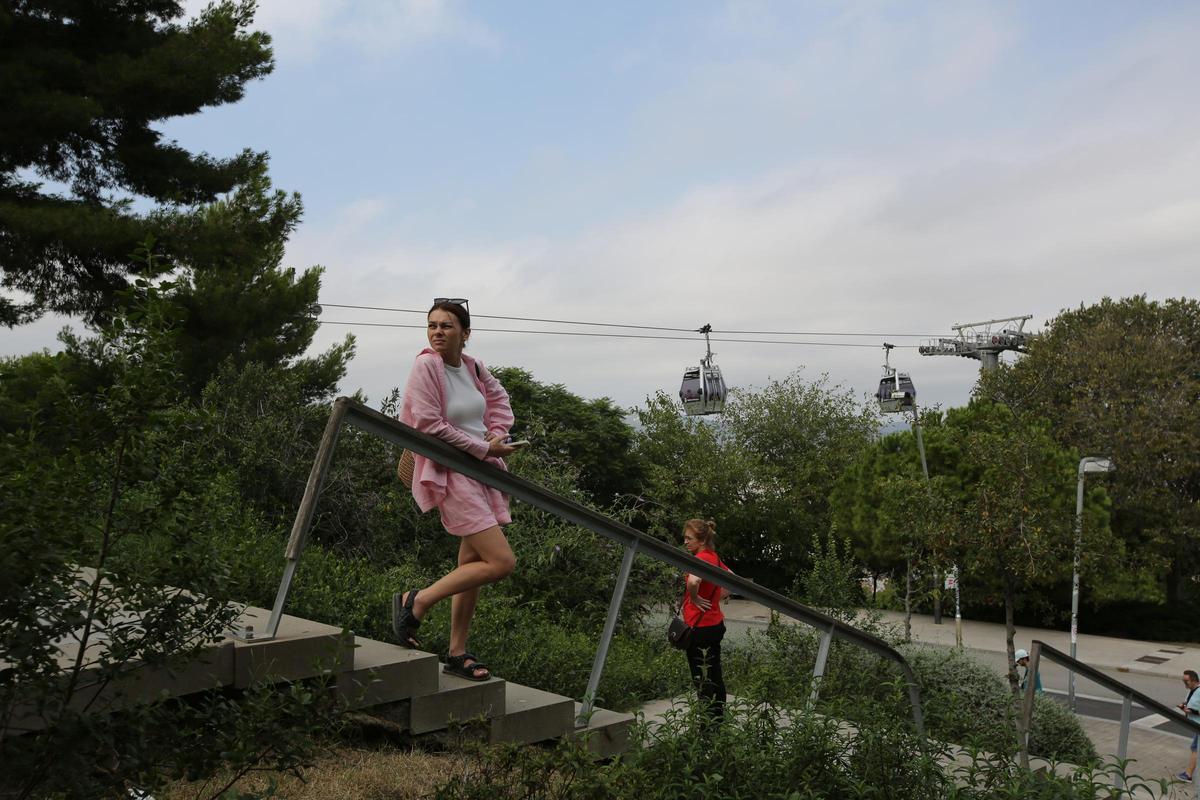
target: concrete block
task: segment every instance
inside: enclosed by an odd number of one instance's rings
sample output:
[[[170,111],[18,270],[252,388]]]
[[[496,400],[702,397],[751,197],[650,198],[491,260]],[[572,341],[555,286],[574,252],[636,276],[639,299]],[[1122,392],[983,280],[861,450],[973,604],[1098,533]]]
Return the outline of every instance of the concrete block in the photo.
[[[518,684],[508,683],[506,687],[505,708],[504,715],[492,719],[489,739],[491,743],[506,742],[525,744],[558,738],[574,730],[574,702],[569,698]]]
[[[335,679],[336,689],[350,707],[355,709],[389,703],[417,696],[436,693],[438,689],[440,666],[436,655],[373,640],[356,637],[352,668],[337,675]]]
[[[630,735],[635,715],[594,708],[586,727],[575,728],[570,735],[583,741],[587,749],[598,758],[608,758],[619,754],[627,750],[630,744]],[[581,708],[581,703],[574,703],[574,714],[578,715]]]
[[[243,690],[257,681],[282,682],[314,677],[323,674],[343,672],[353,667],[353,635],[344,635],[340,628],[287,615],[282,615],[276,638],[257,640],[234,639],[234,686]],[[265,632],[270,611],[248,606],[236,625],[252,624],[256,631]]]
[[[490,719],[503,714],[505,706],[505,680],[494,677],[478,682],[439,672],[437,693],[413,697],[410,701],[410,728],[414,735],[447,728],[452,720],[463,722],[481,717]]]
[[[234,672],[234,649],[231,642],[225,641],[211,644],[194,660],[174,666],[148,666],[140,662],[129,662],[116,677],[104,682],[97,667],[84,667],[71,698],[70,708],[92,714],[106,714],[135,705],[154,701],[165,695],[171,697],[232,685]],[[18,732],[41,730],[56,720],[42,718],[32,702],[17,702],[14,706],[7,731],[0,733],[0,739],[9,731]],[[60,680],[65,690],[68,679],[68,662],[59,660],[64,665]]]

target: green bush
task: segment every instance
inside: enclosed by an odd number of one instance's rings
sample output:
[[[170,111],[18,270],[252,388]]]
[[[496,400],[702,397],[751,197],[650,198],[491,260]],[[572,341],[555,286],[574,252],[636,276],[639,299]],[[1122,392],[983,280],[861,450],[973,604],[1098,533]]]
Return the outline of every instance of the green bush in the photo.
[[[991,667],[980,663],[963,651],[909,644],[899,648],[910,664],[920,689],[929,734],[942,740],[998,753],[1009,754],[1015,752],[1017,741],[1012,715],[1013,698],[1004,683]]]
[[[1084,766],[1095,764],[1100,759],[1093,743],[1082,728],[1075,714],[1051,697],[1041,694],[1036,695],[1031,727],[1030,750],[1033,755],[1052,760]]]
[[[1114,762],[1078,769],[1065,776],[1022,768],[1011,757],[975,752],[954,760],[949,753],[922,746],[907,727],[883,715],[851,727],[840,723],[834,715],[783,712],[774,704],[730,703],[724,724],[715,728],[705,724],[697,704],[684,701],[668,712],[660,726],[637,725],[631,749],[616,759],[597,764],[576,741],[566,740],[546,749],[514,746],[479,747],[469,752],[461,773],[451,776],[435,793],[436,800],[597,800],[601,798],[636,798],[640,800],[676,800],[680,798],[744,798],[918,800],[1130,800],[1151,788],[1164,793],[1167,781],[1147,782],[1132,774],[1125,775],[1126,789],[1112,787],[1112,773],[1124,770]]]
[[[1016,724],[1019,702],[1010,692],[1004,679],[990,667],[979,662],[964,651],[916,645],[904,645],[899,648],[908,660],[920,687],[927,727],[931,736],[995,753],[1010,755],[1017,749]],[[1035,756],[1082,765],[1092,765],[1098,761],[1097,752],[1075,716],[1048,696],[1037,695],[1030,739],[1030,753]]]
[[[680,798],[885,798],[901,800],[942,796],[947,780],[931,753],[923,752],[909,732],[883,722],[863,731],[846,730],[831,718],[812,714],[787,718],[773,706],[731,704],[726,723],[714,729],[700,723],[700,709],[687,702],[669,712],[663,725],[653,730],[642,725],[635,733],[635,744],[619,759],[596,765],[578,745],[568,741],[548,750],[532,748],[487,748],[478,752],[465,774],[452,777],[435,795],[440,800],[471,800],[487,798],[554,798],[561,800],[580,798],[636,797],[640,800],[676,800]]]

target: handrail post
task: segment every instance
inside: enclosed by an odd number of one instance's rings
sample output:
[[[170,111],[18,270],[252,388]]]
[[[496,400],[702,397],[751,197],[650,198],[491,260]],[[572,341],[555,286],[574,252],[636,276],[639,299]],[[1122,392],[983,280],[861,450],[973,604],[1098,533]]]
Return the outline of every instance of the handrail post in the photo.
[[[314,518],[317,501],[330,467],[342,424],[349,404],[347,398],[339,398],[334,404],[317,451],[285,553],[285,568],[265,633],[259,637],[248,631],[242,631],[242,638],[272,639],[276,636],[290,588]]]
[[[1131,722],[1132,696],[1126,692],[1123,697],[1117,758],[1122,762],[1127,758],[1128,744]],[[1121,788],[1126,787],[1122,768],[1116,771],[1114,786]]]
[[[637,547],[637,540],[626,545],[599,645],[594,660],[588,682],[575,723],[577,728],[586,727],[594,706],[595,696],[601,677],[628,581]]]
[[[1021,767],[1029,769],[1029,755],[1034,701],[1041,651],[1041,643],[1035,640],[1031,645],[1032,649],[1027,670],[1026,686],[1023,694],[1021,711],[1019,716],[1018,731]]]
[[[819,696],[820,685],[824,675],[831,644],[835,630],[834,626],[831,626],[823,632],[815,662],[812,677],[812,687],[808,704],[809,711],[814,708]]]

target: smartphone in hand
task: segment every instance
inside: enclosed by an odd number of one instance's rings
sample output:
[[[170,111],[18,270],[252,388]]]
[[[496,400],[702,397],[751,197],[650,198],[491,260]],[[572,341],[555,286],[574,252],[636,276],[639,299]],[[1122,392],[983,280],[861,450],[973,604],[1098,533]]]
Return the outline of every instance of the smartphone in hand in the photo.
[[[519,440],[515,440],[510,436],[505,439],[504,443],[515,448],[521,448],[529,445],[530,441],[526,439]]]

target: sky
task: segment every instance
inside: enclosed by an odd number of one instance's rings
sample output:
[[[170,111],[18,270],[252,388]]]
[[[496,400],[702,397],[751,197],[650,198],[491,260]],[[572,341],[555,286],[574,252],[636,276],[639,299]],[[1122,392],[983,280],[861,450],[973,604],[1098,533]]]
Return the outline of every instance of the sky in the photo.
[[[273,74],[250,85],[243,101],[166,123],[164,133],[190,149],[227,157],[246,147],[269,152],[275,186],[302,194],[306,216],[285,251],[289,267],[324,267],[319,352],[353,332],[358,348],[341,391],[363,390],[373,406],[404,379],[424,340],[423,314],[332,308],[333,303],[426,311],[435,296],[469,297],[475,328],[468,350],[489,364],[523,367],[541,381],[632,408],[660,390],[675,394],[684,369],[705,354],[700,335],[486,319],[482,315],[723,331],[805,332],[799,336],[718,334],[714,338],[838,343],[805,345],[714,341],[715,359],[732,387],[758,387],[798,369],[864,396],[878,386],[883,340],[896,343],[891,363],[912,374],[922,406],[964,404],[978,373],[978,361],[917,355],[923,336],[952,336],[952,324],[1031,314],[1026,330],[1039,330],[1060,311],[1108,296],[1196,297],[1200,229],[1200,3],[1159,1],[953,2],[458,2],[442,0],[260,0],[256,25],[273,36],[277,65]],[[0,335],[5,355],[51,346],[64,319],[50,318]],[[504,333],[503,329],[652,334],[676,340]],[[348,326],[346,322],[416,325],[412,328]]]

